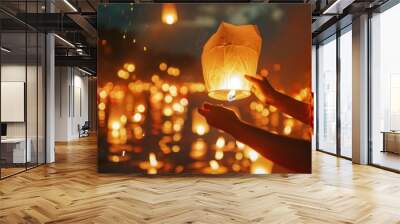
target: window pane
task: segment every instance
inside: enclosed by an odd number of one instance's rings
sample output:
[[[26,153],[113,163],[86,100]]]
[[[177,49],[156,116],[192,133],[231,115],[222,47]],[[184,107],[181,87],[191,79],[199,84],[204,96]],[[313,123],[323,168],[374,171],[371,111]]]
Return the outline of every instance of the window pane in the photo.
[[[341,143],[341,155],[347,157],[352,158],[352,34],[351,30],[341,35],[340,40],[340,98],[340,105],[341,137],[340,136]]]
[[[332,153],[336,153],[336,41],[334,36],[332,40],[319,46],[318,51],[318,149]]]
[[[400,170],[400,113],[399,109],[400,83],[400,65],[399,61],[400,43],[400,30],[398,23],[400,20],[400,3],[392,8],[380,14],[374,15],[371,21],[372,29],[372,69],[371,86],[372,90],[371,109],[371,113],[372,153],[372,163],[398,170]]]

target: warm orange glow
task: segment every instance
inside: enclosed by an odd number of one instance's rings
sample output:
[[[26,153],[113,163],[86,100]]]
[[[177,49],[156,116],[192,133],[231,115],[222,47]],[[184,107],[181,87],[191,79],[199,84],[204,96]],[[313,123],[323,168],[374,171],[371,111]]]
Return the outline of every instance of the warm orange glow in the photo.
[[[152,74],[154,75],[151,77],[152,82],[157,83],[160,81],[160,77],[156,74]],[[151,90],[153,93],[156,89],[156,88],[154,85]]]
[[[105,98],[106,98],[108,94],[107,91],[103,90],[101,90],[99,94],[100,98],[104,99]]]
[[[147,170],[147,173],[150,174],[157,174],[159,169],[163,166],[163,163],[158,161],[156,157],[155,152],[154,154],[153,152],[149,154],[149,161],[144,161],[139,164],[139,167],[144,170]]]
[[[182,139],[182,135],[179,133],[175,133],[173,136],[173,141],[177,142],[181,140]]]
[[[223,159],[224,155],[224,152],[221,150],[217,150],[215,154],[215,158],[216,160],[220,160]]]
[[[217,161],[213,160],[212,160],[209,162],[211,169],[216,170],[219,168],[219,165]]]
[[[253,101],[250,103],[250,109],[252,110],[256,110],[257,104],[258,106],[257,102]]]
[[[236,141],[236,144],[239,149],[243,150],[245,148],[245,144],[241,143],[243,142]]]
[[[146,109],[144,105],[143,104],[139,104],[137,107],[137,111],[141,113],[145,112],[145,108]]]
[[[180,74],[180,69],[175,67],[169,67],[167,71],[168,74],[172,76],[179,76]]]
[[[248,148],[250,149],[247,149],[245,153],[246,153],[246,157],[252,161],[252,162],[256,161],[259,157],[259,155],[255,150]]]
[[[128,63],[124,64],[124,70],[125,68],[128,72],[132,72],[131,73],[135,71],[135,65],[131,63]]]
[[[122,70],[117,71],[119,72],[117,73],[119,78],[127,80],[125,79],[129,79],[130,76],[128,72],[124,70],[120,69]]]
[[[176,145],[172,146],[172,151],[176,153],[178,153],[180,150],[180,146]]]
[[[100,104],[99,102],[98,109],[101,110],[105,110],[106,106],[105,103],[101,102]]]
[[[276,112],[277,110],[277,108],[271,105],[270,104],[269,109],[271,112]]]
[[[120,129],[121,126],[119,122],[118,121],[114,121],[112,124],[112,129],[114,130],[116,130]]]
[[[178,15],[177,10],[175,4],[170,3],[168,4],[163,4],[162,11],[162,16],[161,14],[162,20],[162,22],[166,24],[171,25],[177,22],[178,20]]]
[[[147,174],[153,174],[151,175],[157,174],[157,169],[153,167],[152,167],[148,169]]]
[[[143,129],[139,126],[135,126],[133,129],[134,138],[138,140],[142,139],[144,136],[144,134]]]
[[[236,152],[235,157],[236,160],[242,160],[243,158],[243,154],[240,152]]]
[[[180,101],[180,104],[183,106],[187,106],[188,104],[188,100],[186,98],[182,98]]]
[[[221,136],[217,139],[216,143],[216,147],[220,149],[224,147],[225,145],[225,138]]]
[[[140,122],[142,119],[142,115],[139,113],[135,113],[133,117],[133,121],[136,122]]]
[[[150,153],[149,156],[149,160],[151,168],[152,167],[157,167],[158,162],[154,153]]]
[[[287,135],[291,134],[292,130],[292,127],[290,126],[285,126],[284,130],[283,131],[285,135]]]
[[[222,174],[227,172],[228,170],[227,168],[221,165],[215,160],[211,160],[210,162],[209,160],[209,167],[206,167],[203,171],[203,173],[210,174]]]
[[[184,95],[188,94],[188,87],[186,86],[182,86],[182,88],[181,86],[179,90],[180,94]]]
[[[202,139],[197,139],[196,141],[192,143],[190,155],[193,159],[199,159],[205,156],[207,152],[207,143]]]
[[[269,116],[270,113],[268,109],[266,108],[264,108],[261,113],[262,115],[262,116],[266,117]]]
[[[265,168],[260,166],[256,167],[255,167],[251,169],[251,173],[254,174],[267,174],[267,172]]]
[[[180,132],[182,129],[182,125],[178,123],[174,123],[176,124],[173,124],[173,130],[176,132]]]
[[[127,122],[127,117],[124,115],[123,114],[120,118],[120,121],[124,126]]]
[[[179,113],[183,113],[185,109],[184,108],[182,105],[178,103],[174,103],[172,107],[174,111],[178,112]]]
[[[163,110],[163,114],[168,117],[172,115],[173,113],[173,111],[171,107],[165,107]]]
[[[209,126],[205,118],[199,113],[197,108],[194,108],[192,112],[192,132],[196,134],[201,136],[209,132],[210,127]]]
[[[245,98],[251,95],[250,89],[251,85],[244,77],[244,75],[256,75],[258,60],[260,53],[262,40],[257,27],[254,25],[242,25],[238,26],[222,22],[216,32],[212,35],[205,45],[201,57],[204,77],[207,89],[210,97],[218,100],[231,101]]]
[[[264,106],[260,103],[261,104],[257,104],[256,109],[257,112],[262,112],[264,108]]]
[[[168,65],[166,63],[162,62],[161,64],[160,62],[159,69],[162,71],[166,71],[168,67]]]
[[[169,94],[170,92],[171,96],[176,97],[178,94],[178,90],[176,86],[175,85],[171,85],[169,89]]]
[[[164,92],[168,92],[170,87],[168,83],[163,83],[165,84],[162,84],[161,88]]]
[[[170,95],[166,95],[164,99],[165,103],[171,103],[173,101],[173,97]]]

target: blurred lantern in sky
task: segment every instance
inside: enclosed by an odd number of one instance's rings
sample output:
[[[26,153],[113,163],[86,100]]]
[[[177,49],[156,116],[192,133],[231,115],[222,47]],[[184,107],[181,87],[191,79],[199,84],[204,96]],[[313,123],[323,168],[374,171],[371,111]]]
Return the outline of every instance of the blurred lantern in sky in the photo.
[[[230,101],[242,99],[250,96],[251,84],[243,77],[246,75],[255,75],[257,70],[257,66],[261,49],[262,41],[257,25],[242,25],[238,26],[222,22],[219,27],[216,33],[211,36],[204,46],[201,58],[204,77],[209,96],[213,99]]]
[[[162,22],[166,24],[171,25],[177,22],[178,18],[178,15],[177,10],[175,4],[169,3],[165,3],[167,4],[163,4],[162,11]]]

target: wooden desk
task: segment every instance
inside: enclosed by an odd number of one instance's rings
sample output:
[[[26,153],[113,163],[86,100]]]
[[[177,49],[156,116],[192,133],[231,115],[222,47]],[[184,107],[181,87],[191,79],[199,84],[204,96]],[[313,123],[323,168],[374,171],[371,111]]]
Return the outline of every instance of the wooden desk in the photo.
[[[6,163],[22,163],[31,162],[31,140],[29,137],[25,142],[25,138],[4,138],[6,139],[1,139],[1,148],[2,152],[1,153],[2,159],[6,159]],[[25,151],[25,147],[26,143],[28,143],[26,149],[26,153]],[[8,156],[8,155],[12,154],[12,156]]]
[[[383,135],[383,148],[382,152],[390,152],[400,154],[400,132],[398,131],[385,131],[380,133],[384,134]]]

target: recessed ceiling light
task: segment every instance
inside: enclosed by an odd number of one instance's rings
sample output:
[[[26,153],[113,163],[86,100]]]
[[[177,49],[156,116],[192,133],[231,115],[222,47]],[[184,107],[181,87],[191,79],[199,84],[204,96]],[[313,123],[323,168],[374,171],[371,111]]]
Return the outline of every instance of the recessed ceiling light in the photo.
[[[81,68],[77,67],[80,72],[81,70],[81,72],[90,76],[94,75],[93,74]]]
[[[329,7],[324,10],[322,14],[340,14],[344,12],[342,11],[356,0],[335,0]]]
[[[65,4],[69,6],[74,12],[78,12],[78,10],[67,0],[63,0]]]
[[[1,47],[1,49],[0,47],[1,51],[8,53],[9,53],[12,51],[4,47]]]
[[[54,36],[63,42],[67,45],[73,48],[77,47],[76,46],[67,40],[57,34],[54,34]]]

